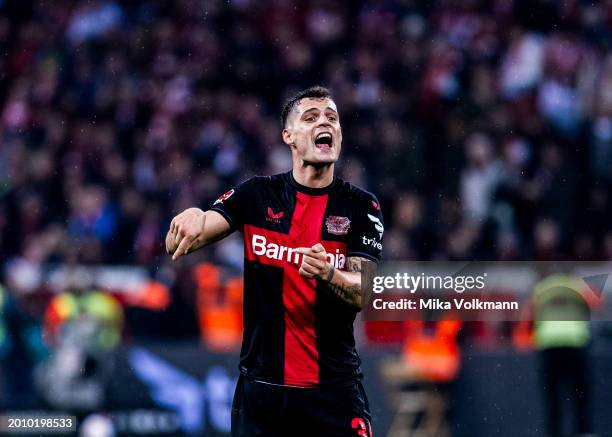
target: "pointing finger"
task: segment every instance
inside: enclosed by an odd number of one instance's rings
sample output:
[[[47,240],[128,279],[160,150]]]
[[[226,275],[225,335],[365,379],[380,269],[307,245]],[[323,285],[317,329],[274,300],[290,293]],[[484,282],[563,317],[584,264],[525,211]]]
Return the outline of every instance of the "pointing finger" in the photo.
[[[179,257],[186,254],[191,244],[192,240],[191,238],[187,237],[183,238],[175,252],[172,259],[175,260]]]

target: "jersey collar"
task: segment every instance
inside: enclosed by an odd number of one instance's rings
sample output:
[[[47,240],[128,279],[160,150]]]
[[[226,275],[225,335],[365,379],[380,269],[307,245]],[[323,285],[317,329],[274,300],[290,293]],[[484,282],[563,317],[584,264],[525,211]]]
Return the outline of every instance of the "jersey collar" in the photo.
[[[306,194],[315,196],[318,195],[323,195],[329,193],[333,189],[336,184],[337,179],[335,174],[332,181],[328,186],[320,188],[314,188],[305,186],[298,183],[293,176],[292,170],[285,174],[286,178],[290,184],[300,192]]]

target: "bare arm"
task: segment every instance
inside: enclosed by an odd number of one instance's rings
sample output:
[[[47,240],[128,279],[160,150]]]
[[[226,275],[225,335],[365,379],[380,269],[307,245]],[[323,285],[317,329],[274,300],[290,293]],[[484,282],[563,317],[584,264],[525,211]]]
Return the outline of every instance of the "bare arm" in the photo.
[[[173,255],[172,259],[175,260],[182,256],[197,250],[205,246],[218,241],[228,235],[231,231],[231,226],[223,216],[215,211],[209,210],[205,212],[197,208],[189,208],[173,218],[168,232],[166,236],[166,252]]]
[[[326,251],[320,243],[310,248],[300,248],[299,250],[304,256],[299,272],[303,276],[310,279],[319,279],[328,283],[327,289],[334,295],[346,303],[359,311],[365,307],[369,300],[368,290],[376,269],[376,263],[361,257],[349,257],[347,261],[347,271],[336,270],[333,265],[327,262]]]

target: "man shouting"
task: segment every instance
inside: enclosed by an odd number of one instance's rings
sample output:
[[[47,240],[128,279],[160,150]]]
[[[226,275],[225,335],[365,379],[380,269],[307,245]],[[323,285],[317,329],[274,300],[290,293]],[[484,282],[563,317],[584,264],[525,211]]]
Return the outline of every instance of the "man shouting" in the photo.
[[[232,408],[232,436],[371,436],[371,416],[366,395],[361,382],[360,359],[355,348],[353,325],[356,315],[368,302],[361,287],[373,274],[382,252],[383,220],[379,203],[375,196],[334,176],[334,165],[341,153],[342,133],[338,110],[328,90],[321,87],[312,87],[297,94],[286,103],[282,112],[282,139],[291,149],[293,166],[291,171],[278,175],[252,178],[221,195],[207,212],[196,208],[187,209],[173,219],[166,240],[167,251],[176,259],[223,238],[238,229],[244,236],[244,332],[239,367],[240,373]]]

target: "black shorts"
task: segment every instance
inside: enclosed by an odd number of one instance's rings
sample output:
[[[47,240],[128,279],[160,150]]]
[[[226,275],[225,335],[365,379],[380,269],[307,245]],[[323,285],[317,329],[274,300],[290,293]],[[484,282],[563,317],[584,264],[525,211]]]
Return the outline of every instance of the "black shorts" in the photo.
[[[276,437],[291,437],[296,436],[325,437],[344,436],[349,437],[372,436],[370,410],[366,394],[360,381],[355,381],[343,386],[312,388],[303,388],[274,385],[256,381],[241,375],[238,381],[232,405],[232,437],[249,437],[253,436]]]

